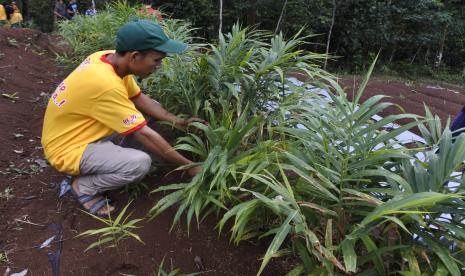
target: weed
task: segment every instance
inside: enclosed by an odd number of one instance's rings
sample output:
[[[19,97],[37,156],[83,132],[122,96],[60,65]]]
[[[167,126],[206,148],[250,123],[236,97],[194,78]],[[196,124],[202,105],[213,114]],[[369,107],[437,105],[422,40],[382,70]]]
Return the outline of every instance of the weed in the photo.
[[[146,183],[142,182],[138,183],[133,183],[135,184],[126,185],[122,191],[120,192],[125,193],[129,196],[128,197],[129,201],[132,201],[136,199],[144,192],[148,190],[148,186]]]
[[[24,137],[24,135],[20,133],[13,133],[14,138],[17,139]]]
[[[18,47],[18,43],[16,39],[9,37],[7,37],[7,44],[10,46],[14,47]]]
[[[169,272],[164,269],[164,262],[165,258],[163,258],[162,261],[158,267],[158,271],[153,275],[160,276],[190,276],[199,275],[203,273],[192,273],[186,274],[182,273],[180,269],[178,268],[174,268],[172,263],[171,265],[171,268]]]
[[[37,164],[30,164],[22,163],[17,165],[12,162],[10,162],[9,166],[4,171],[0,171],[0,174],[5,175],[13,175],[13,179],[14,178],[24,175],[30,175],[39,173],[43,169]],[[29,163],[33,161],[32,159],[25,160]],[[19,154],[19,151],[14,152]]]
[[[1,95],[6,98],[7,98],[13,103],[15,103],[19,98],[17,95],[16,97],[17,93],[17,92],[13,93],[2,93]]]
[[[0,264],[7,264],[9,263],[9,259],[7,253],[5,252],[0,252]]]
[[[0,198],[2,198],[8,200],[14,198],[13,192],[13,188],[7,187],[6,187],[3,192],[0,192]]]
[[[24,149],[22,147],[21,149],[15,150],[13,150],[14,153],[19,154],[23,154],[24,153]]]

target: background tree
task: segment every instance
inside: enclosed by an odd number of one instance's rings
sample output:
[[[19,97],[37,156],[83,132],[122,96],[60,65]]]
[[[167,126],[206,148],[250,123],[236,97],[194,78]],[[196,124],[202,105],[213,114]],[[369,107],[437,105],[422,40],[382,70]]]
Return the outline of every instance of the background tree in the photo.
[[[331,39],[332,31],[335,21],[335,17],[337,9],[337,2],[338,1],[334,0],[331,2],[333,3],[333,7],[331,20],[331,24],[328,32],[328,36],[326,46],[326,55],[324,64],[323,68],[326,70],[328,58],[330,45]]]
[[[245,26],[253,26],[273,32],[279,30],[285,37],[289,37],[302,29],[303,34],[312,36],[311,41],[302,47],[317,53],[328,53],[339,58],[323,61],[323,66],[333,70],[341,70],[358,73],[366,69],[369,63],[380,50],[379,67],[388,70],[415,77],[417,71],[423,74],[435,74],[441,71],[465,73],[465,2],[461,0],[349,0],[342,1],[308,0],[239,0],[235,1],[187,0],[157,0],[156,6],[172,17],[190,21],[197,29],[195,34],[207,41],[216,41],[220,29],[229,30],[236,21]],[[18,0],[27,18],[31,18],[43,31],[51,31],[53,0]],[[97,9],[102,10],[105,5],[115,0],[95,0]],[[131,4],[151,4],[151,0],[127,0]],[[80,7],[84,9],[92,0],[79,0]]]
[[[54,27],[54,17],[53,12],[55,1],[53,0],[27,0],[29,1],[24,1],[27,5],[27,14],[39,28],[40,30],[45,32],[49,32],[53,31]]]

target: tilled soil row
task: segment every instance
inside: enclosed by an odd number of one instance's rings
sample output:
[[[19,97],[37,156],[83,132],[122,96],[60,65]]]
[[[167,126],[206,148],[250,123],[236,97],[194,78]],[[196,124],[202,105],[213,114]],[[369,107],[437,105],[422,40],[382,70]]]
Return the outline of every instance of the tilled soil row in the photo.
[[[406,113],[421,115],[425,115],[424,105],[428,106],[432,113],[437,115],[444,124],[450,116],[451,121],[465,104],[465,89],[462,87],[457,87],[434,85],[409,85],[396,81],[391,81],[381,80],[374,78],[369,83],[360,100],[364,101],[373,96],[382,94],[389,97],[384,100],[398,105],[403,108]],[[341,86],[345,88],[351,98],[354,88],[357,89],[360,84],[360,78],[354,79],[349,77],[345,77],[340,79]],[[395,113],[399,113],[399,109],[393,107],[381,112],[380,116],[384,116]],[[398,123],[405,123],[405,120]]]

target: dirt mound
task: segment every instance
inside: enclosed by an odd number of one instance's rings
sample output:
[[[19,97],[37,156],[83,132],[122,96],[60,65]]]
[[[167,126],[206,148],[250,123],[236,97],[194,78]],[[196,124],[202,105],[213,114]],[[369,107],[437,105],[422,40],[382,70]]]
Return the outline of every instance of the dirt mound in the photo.
[[[443,123],[445,124],[449,118],[453,119],[465,104],[465,88],[457,86],[439,84],[432,82],[428,84],[412,84],[399,81],[384,80],[377,78],[372,78],[368,84],[364,94],[362,95],[361,100],[364,101],[375,95],[385,95],[389,97],[384,100],[396,104],[404,109],[405,112],[420,115],[425,115],[424,105],[428,106],[433,114],[438,115]],[[340,79],[341,86],[344,87],[351,97],[354,91],[359,87],[361,80],[359,77],[346,77]],[[385,116],[394,113],[400,113],[400,109],[393,107],[386,110],[378,115]],[[401,124],[407,121],[400,121]]]
[[[22,29],[20,30],[8,28],[0,28],[0,37],[2,37],[0,44],[3,50],[5,50],[4,46],[9,47],[23,47],[27,49],[30,48],[36,51],[43,52],[47,53],[52,55],[54,52],[61,53],[66,51],[65,47],[61,45],[59,36],[52,34],[46,34],[41,32],[37,30],[29,29]]]
[[[12,94],[17,93],[18,98],[24,93],[29,97],[33,94],[34,98],[38,96],[42,93],[50,93],[58,80],[58,71],[51,58],[58,49],[55,45],[57,44],[54,37],[35,30],[27,29],[18,30],[16,29],[2,28],[0,31],[0,61],[0,92],[4,94]],[[25,99],[20,100],[17,101],[22,103]]]
[[[19,136],[20,132],[28,132],[29,139],[34,140],[35,146],[40,146],[38,138],[40,135],[43,106],[47,96],[61,79],[59,72],[52,61],[46,56],[51,53],[43,49],[40,45],[47,46],[47,39],[41,38],[40,32],[29,30],[0,29],[0,70],[0,113],[3,123],[3,130],[0,134],[0,138],[3,144],[1,148],[2,153],[0,159],[0,171],[11,161],[8,157],[12,158],[17,155],[12,150],[18,146],[14,143],[22,140],[15,140],[11,144],[11,138],[14,137],[13,133],[18,134],[16,138],[22,138],[27,136]],[[30,148],[33,142],[29,144],[20,147]],[[41,41],[36,45],[33,41]],[[38,156],[42,153],[39,151]]]

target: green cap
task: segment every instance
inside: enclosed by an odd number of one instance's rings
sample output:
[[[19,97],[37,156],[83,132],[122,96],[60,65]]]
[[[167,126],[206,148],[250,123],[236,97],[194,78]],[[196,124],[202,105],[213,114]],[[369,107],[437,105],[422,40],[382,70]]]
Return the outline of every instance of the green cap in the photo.
[[[167,37],[160,25],[148,20],[135,20],[127,23],[118,30],[116,38],[116,51],[133,51],[154,50],[166,53],[180,53],[186,50],[187,46],[186,44],[179,41],[173,40]]]

